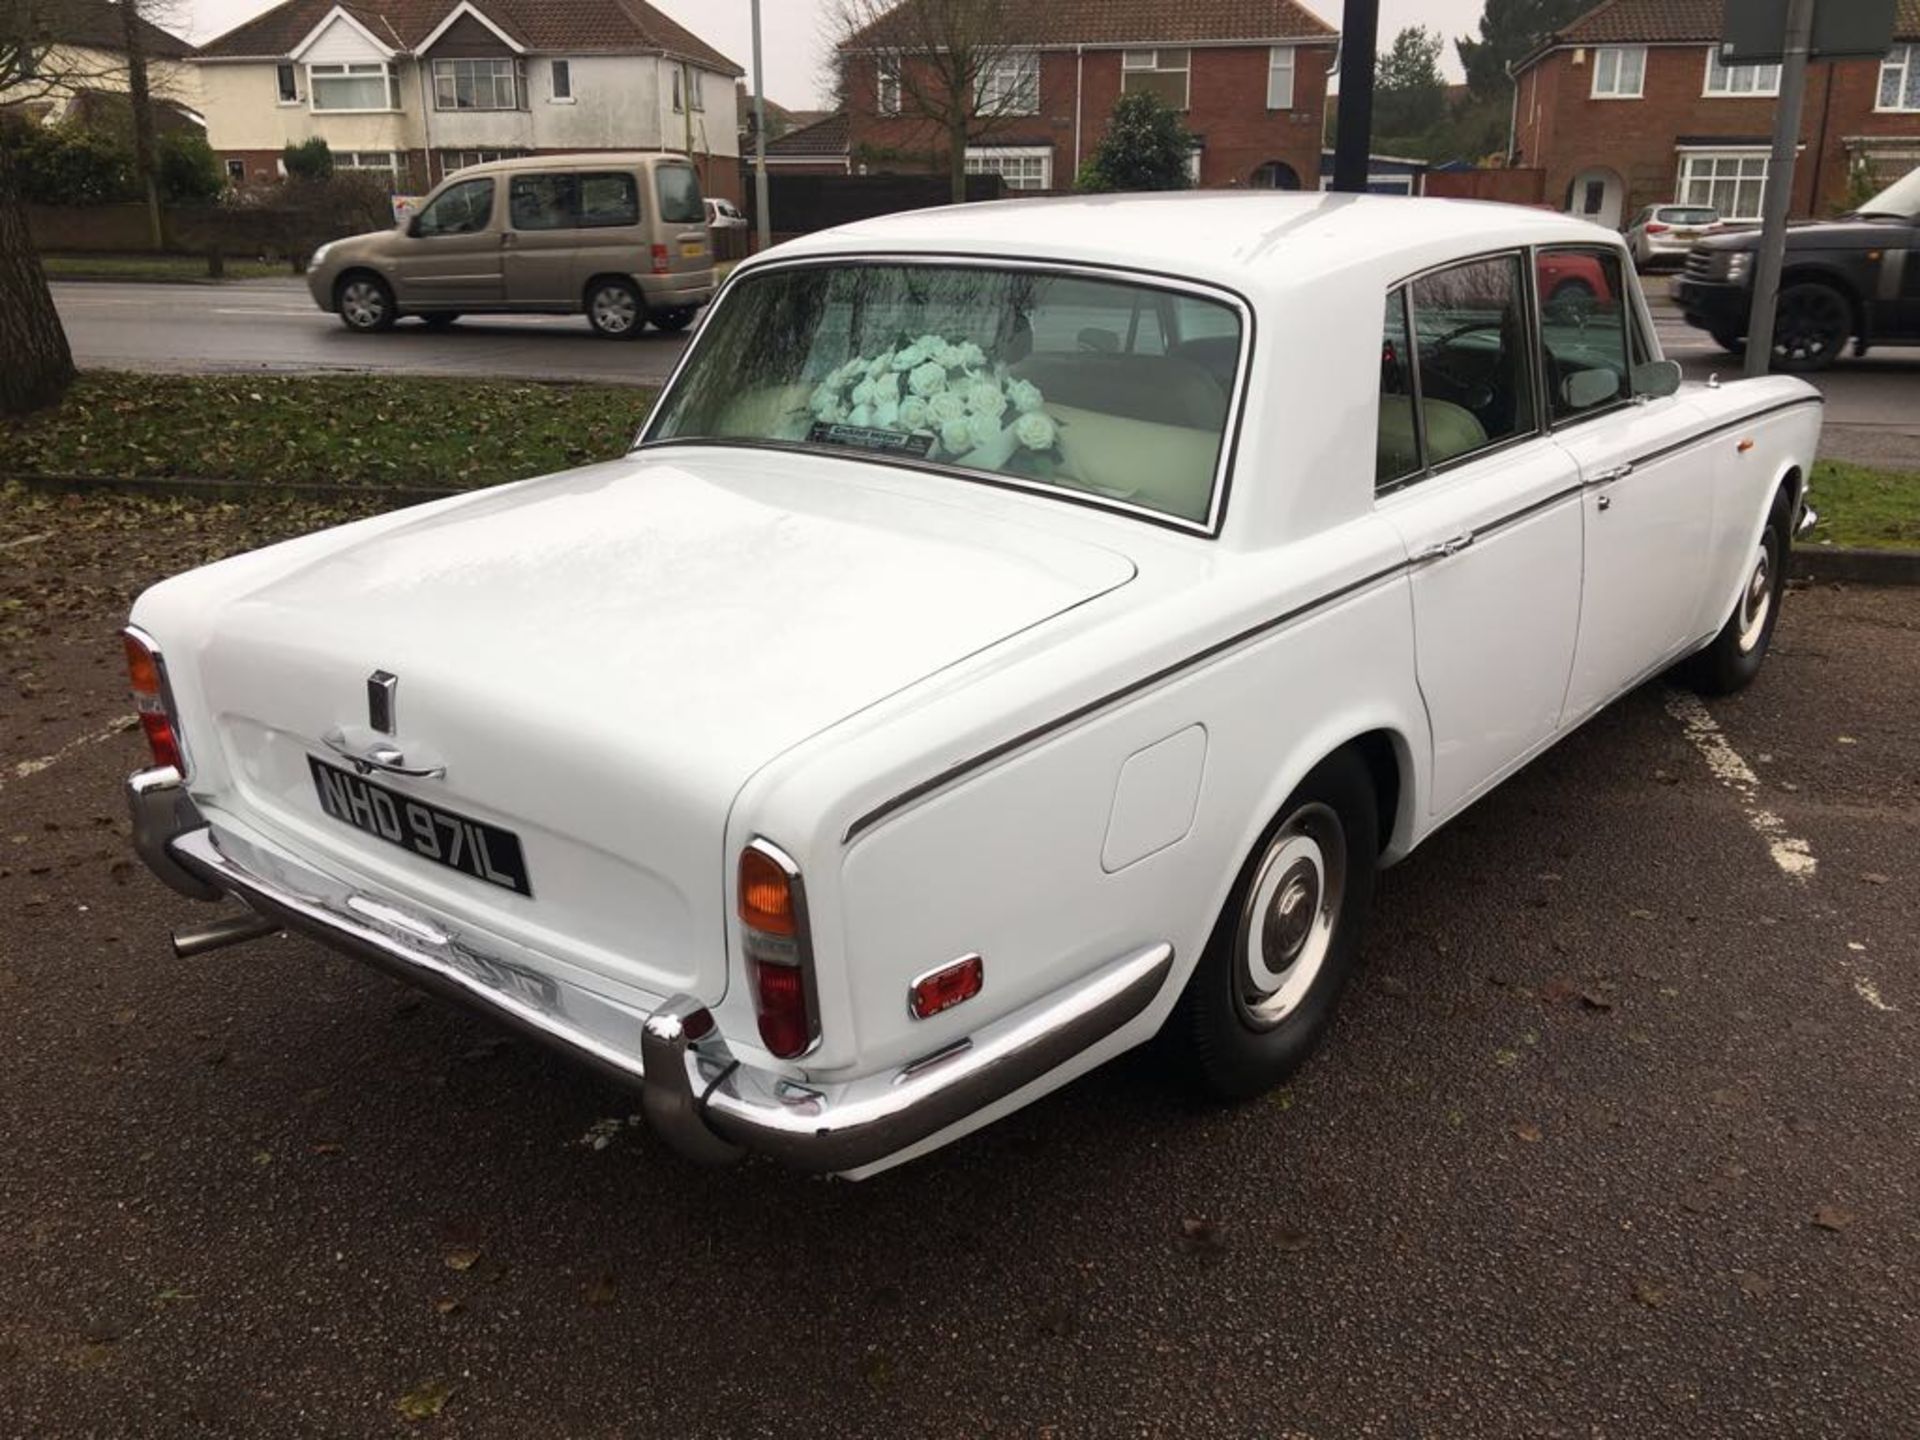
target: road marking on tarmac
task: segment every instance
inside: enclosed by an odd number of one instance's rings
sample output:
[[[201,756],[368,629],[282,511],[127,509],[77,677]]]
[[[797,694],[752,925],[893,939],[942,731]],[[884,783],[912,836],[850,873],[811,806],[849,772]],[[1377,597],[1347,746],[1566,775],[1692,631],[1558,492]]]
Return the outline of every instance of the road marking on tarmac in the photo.
[[[1818,863],[1806,841],[1788,834],[1785,821],[1758,801],[1760,782],[1754,771],[1733,747],[1704,704],[1694,696],[1676,692],[1668,695],[1666,711],[1682,724],[1689,740],[1704,758],[1712,774],[1735,794],[1748,824],[1766,841],[1772,859],[1785,874],[1803,883],[1815,874]]]
[[[137,715],[126,715],[118,718],[105,728],[73,739],[48,755],[15,763],[12,768],[11,780],[19,781],[46,770],[70,755],[89,746],[107,741],[132,729],[139,723]],[[6,778],[0,778],[0,789],[4,789],[7,782]]]

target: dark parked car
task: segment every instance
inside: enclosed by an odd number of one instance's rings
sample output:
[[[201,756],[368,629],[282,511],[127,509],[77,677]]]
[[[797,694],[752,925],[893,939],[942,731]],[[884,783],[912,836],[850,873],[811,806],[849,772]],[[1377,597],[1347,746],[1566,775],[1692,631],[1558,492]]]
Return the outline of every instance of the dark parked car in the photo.
[[[1856,356],[1875,344],[1920,344],[1920,169],[1915,169],[1847,216],[1831,221],[1800,224],[1790,227],[1774,336],[1774,367],[1791,371],[1820,370],[1832,362],[1852,339]],[[1723,348],[1738,352],[1746,336],[1760,232],[1752,230],[1706,237],[1693,247],[1671,293],[1689,324],[1708,331]]]

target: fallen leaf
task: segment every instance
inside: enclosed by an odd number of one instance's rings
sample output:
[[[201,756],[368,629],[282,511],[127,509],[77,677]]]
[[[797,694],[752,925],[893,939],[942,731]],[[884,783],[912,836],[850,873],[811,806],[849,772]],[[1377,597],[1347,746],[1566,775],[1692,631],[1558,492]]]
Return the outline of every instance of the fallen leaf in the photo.
[[[310,1146],[311,1153],[317,1156],[336,1156],[344,1153],[345,1145],[335,1142],[319,1142]]]
[[[459,1299],[451,1297],[443,1297],[435,1301],[433,1307],[436,1313],[442,1315],[452,1314],[462,1308],[462,1303]]]
[[[457,1272],[465,1272],[471,1269],[480,1258],[481,1252],[476,1248],[457,1248],[447,1252],[444,1258],[446,1267]]]
[[[600,1274],[586,1286],[584,1294],[585,1303],[594,1306],[603,1306],[611,1304],[616,1296],[616,1286],[613,1277],[607,1274]]]
[[[1308,1248],[1310,1238],[1305,1232],[1288,1227],[1281,1227],[1274,1239],[1274,1247],[1284,1253],[1298,1253]]]
[[[1543,1132],[1537,1124],[1529,1123],[1522,1123],[1514,1127],[1514,1134],[1517,1139],[1529,1143],[1539,1143],[1543,1137]]]
[[[1836,1204],[1825,1204],[1816,1209],[1812,1218],[1812,1224],[1820,1228],[1836,1232],[1843,1230],[1852,1224],[1855,1218],[1854,1212]]]
[[[1863,883],[1874,885],[1885,885],[1890,883],[1890,877],[1886,874],[1875,872],[1865,872],[1859,877]]]
[[[1377,983],[1377,988],[1384,994],[1394,998],[1406,998],[1409,993],[1408,985],[1402,980],[1395,976],[1388,975],[1380,977]]]
[[[1632,1285],[1632,1295],[1637,1302],[1650,1308],[1659,1308],[1667,1302],[1668,1296],[1666,1289],[1644,1278],[1636,1278]]]
[[[405,1420],[415,1423],[439,1415],[444,1408],[452,1392],[452,1387],[443,1381],[433,1380],[425,1383],[397,1400],[393,1406]]]
[[[1598,989],[1589,987],[1579,991],[1579,999],[1586,1008],[1598,1011],[1610,1011],[1614,1006],[1614,1002]]]
[[[1757,1299],[1764,1298],[1772,1293],[1775,1287],[1775,1281],[1757,1272],[1745,1271],[1736,1271],[1733,1276],[1740,1290],[1750,1297]]]

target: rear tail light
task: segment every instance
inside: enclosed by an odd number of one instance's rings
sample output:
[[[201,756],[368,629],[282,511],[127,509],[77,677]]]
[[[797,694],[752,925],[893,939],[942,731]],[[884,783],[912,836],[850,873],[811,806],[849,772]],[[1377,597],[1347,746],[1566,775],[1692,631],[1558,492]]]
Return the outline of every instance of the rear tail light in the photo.
[[[133,700],[156,767],[171,767],[184,775],[186,768],[167,684],[164,662],[156,642],[142,630],[129,626],[123,632]]]
[[[1644,226],[1646,233],[1651,234],[1665,233],[1670,227],[1664,223],[1655,221],[1650,221]]]
[[[664,244],[657,243],[650,245],[651,252],[652,270],[654,274],[663,275],[670,273],[669,248]]]
[[[782,850],[758,839],[742,852],[739,865],[738,906],[743,932],[743,947],[754,998],[760,1038],[771,1054],[791,1059],[806,1052],[818,1036],[817,1013],[813,992],[812,961],[804,891],[797,866]]]

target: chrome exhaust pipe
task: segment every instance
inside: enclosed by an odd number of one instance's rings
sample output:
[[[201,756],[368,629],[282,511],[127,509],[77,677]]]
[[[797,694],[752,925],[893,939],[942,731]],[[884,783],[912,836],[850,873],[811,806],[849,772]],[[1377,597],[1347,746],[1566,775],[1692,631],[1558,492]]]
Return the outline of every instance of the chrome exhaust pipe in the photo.
[[[215,921],[203,926],[173,932],[170,943],[177,958],[188,959],[276,933],[282,928],[278,922],[252,912]]]

